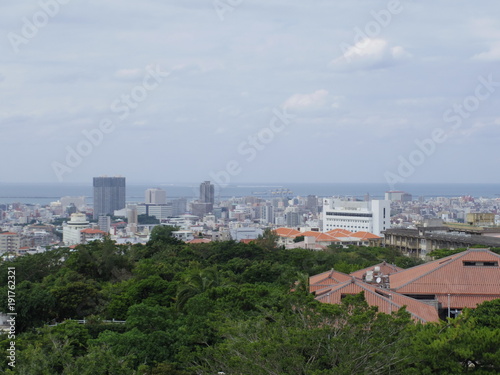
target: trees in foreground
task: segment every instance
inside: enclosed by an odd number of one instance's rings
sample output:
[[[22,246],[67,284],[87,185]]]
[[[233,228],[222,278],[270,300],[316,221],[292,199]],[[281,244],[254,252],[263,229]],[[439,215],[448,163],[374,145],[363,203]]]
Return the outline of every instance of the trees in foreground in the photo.
[[[459,374],[463,373],[500,374],[500,300],[486,302],[473,311],[466,311],[456,319],[434,324],[415,324],[404,309],[389,316],[366,304],[363,295],[346,296],[341,305],[320,304],[307,291],[307,276],[334,268],[349,271],[366,267],[384,259],[400,265],[415,262],[391,249],[375,248],[334,248],[321,252],[276,249],[267,238],[248,244],[229,242],[188,245],[171,238],[171,231],[156,232],[148,245],[119,246],[108,240],[81,246],[74,252],[62,250],[22,258],[0,265],[0,275],[5,282],[8,267],[16,267],[18,323],[16,327],[16,368],[9,367],[5,358],[0,359],[0,374],[52,375],[101,374],[150,375],[171,374],[176,375],[225,373],[250,375],[271,374]],[[4,334],[0,339],[0,349],[5,353],[11,344]],[[121,324],[106,323],[109,319],[126,320]],[[0,302],[0,312],[6,308],[5,299]],[[86,324],[80,324],[71,319],[86,319]],[[0,293],[8,295],[4,286]]]

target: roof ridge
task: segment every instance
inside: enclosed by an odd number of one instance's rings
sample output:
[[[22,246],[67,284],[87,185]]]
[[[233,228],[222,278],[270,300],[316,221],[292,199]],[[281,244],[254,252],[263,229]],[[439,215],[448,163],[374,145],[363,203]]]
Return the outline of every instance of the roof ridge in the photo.
[[[371,293],[375,295],[379,298],[381,298],[385,301],[394,306],[398,308],[398,310],[406,306],[407,308],[407,305],[400,305],[396,303],[391,299],[386,297],[381,294],[377,293],[374,291],[369,289],[362,285],[358,284],[361,287]],[[427,320],[420,316],[406,309],[406,311],[416,318],[422,321],[427,322]],[[409,297],[405,296],[402,294],[396,292],[392,292],[400,296],[412,299]],[[415,300],[413,300],[419,302],[421,301]],[[391,311],[392,313],[392,308]]]
[[[322,298],[330,294],[326,294],[326,293],[339,290],[351,284],[351,280],[347,280],[349,281],[344,282],[334,285],[326,287],[326,288],[315,291],[316,295],[318,292],[322,292],[320,291],[325,290],[322,294],[323,295],[316,297],[318,298]]]

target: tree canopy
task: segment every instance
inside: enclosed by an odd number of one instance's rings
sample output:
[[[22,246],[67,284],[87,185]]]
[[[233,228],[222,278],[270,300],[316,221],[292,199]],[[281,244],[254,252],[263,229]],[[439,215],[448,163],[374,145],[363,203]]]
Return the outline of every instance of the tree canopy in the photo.
[[[286,250],[275,247],[275,233],[267,232],[259,239],[248,244],[231,241],[194,244],[186,244],[172,237],[173,228],[159,226],[155,228],[147,245],[119,245],[108,239],[78,246],[75,251],[60,249],[18,258],[0,265],[0,276],[6,282],[8,266],[16,268],[16,354],[16,368],[9,367],[4,356],[0,361],[1,374],[131,374],[212,374],[222,371],[228,374],[422,374],[499,373],[500,301],[486,302],[473,311],[466,311],[456,319],[436,324],[415,324],[403,309],[389,316],[366,304],[363,295],[346,297],[341,305],[320,304],[308,291],[308,276],[334,268],[347,273],[385,260],[406,268],[420,263],[418,259],[405,257],[395,249],[370,247],[330,248],[320,252],[301,249]],[[0,339],[0,350],[7,351],[11,341],[4,334]],[[6,311],[8,301],[4,298],[0,302],[0,311]],[[0,293],[7,295],[6,283],[2,282]]]

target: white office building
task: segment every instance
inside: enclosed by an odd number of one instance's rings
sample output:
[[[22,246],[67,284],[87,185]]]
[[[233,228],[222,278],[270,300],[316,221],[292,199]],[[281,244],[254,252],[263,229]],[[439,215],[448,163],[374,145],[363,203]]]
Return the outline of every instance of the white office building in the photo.
[[[339,228],[354,232],[366,231],[381,237],[381,232],[390,228],[390,201],[384,200],[360,201],[349,201],[332,198],[325,198],[323,201],[323,211],[322,215],[323,227],[324,232]]]
[[[78,244],[82,242],[81,234],[81,230],[85,229],[90,228],[89,222],[88,222],[85,214],[81,213],[73,213],[70,219],[63,228],[63,240],[64,244],[68,246]]]

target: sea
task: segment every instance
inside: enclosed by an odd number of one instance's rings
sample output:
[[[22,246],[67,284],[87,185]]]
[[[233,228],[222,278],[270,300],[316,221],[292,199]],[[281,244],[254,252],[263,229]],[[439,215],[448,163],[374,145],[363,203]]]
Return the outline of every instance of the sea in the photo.
[[[382,183],[247,183],[229,185],[221,188],[216,185],[215,195],[217,199],[225,199],[233,197],[252,196],[267,198],[278,196],[290,197],[313,195],[321,197],[346,196],[363,199],[368,193],[372,199],[383,199],[386,191],[390,190],[387,184]],[[93,188],[91,183],[23,183],[0,183],[0,204],[8,204],[15,203],[47,205],[65,196],[85,196],[87,204],[92,204]],[[407,183],[397,185],[397,190],[405,191],[413,195],[414,200],[420,197],[425,199],[437,197],[452,197],[467,196],[489,198],[500,198],[500,184],[488,184],[480,183],[458,184],[445,183],[433,184],[411,184]],[[143,202],[145,190],[151,188],[161,188],[167,191],[167,199],[185,198],[189,200],[199,197],[199,182],[197,183],[161,183],[139,184],[126,184],[126,199],[127,203]]]

